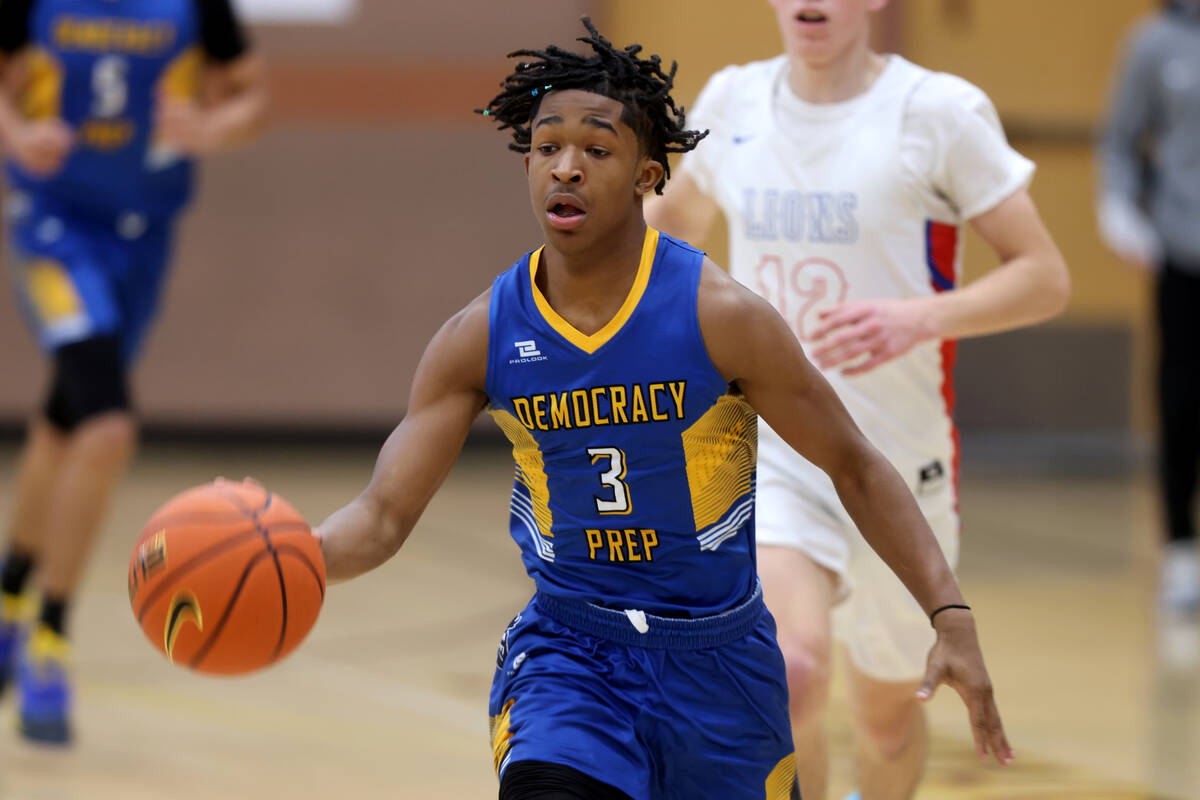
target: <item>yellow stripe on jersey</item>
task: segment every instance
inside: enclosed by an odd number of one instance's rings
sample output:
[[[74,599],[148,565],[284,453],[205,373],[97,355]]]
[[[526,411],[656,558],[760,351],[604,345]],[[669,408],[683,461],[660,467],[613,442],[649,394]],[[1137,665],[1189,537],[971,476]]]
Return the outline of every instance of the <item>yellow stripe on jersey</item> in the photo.
[[[28,119],[35,120],[58,119],[61,115],[61,106],[64,75],[61,65],[53,55],[44,49],[35,47],[31,49],[26,58],[28,73],[28,79],[21,94],[21,106],[23,114]]]
[[[534,515],[540,534],[553,539],[548,483],[543,456],[538,443],[518,419],[506,411],[492,408],[489,412],[513,446],[513,454],[516,465],[516,477],[530,492]]]
[[[752,491],[757,447],[756,411],[739,395],[728,394],[723,396],[694,424],[682,433],[682,441],[697,533],[722,519],[739,498]]]
[[[581,333],[555,311],[538,288],[536,282],[536,275],[543,247],[532,253],[530,261],[530,272],[532,291],[536,306],[548,323],[570,343],[589,354],[593,353],[615,336],[633,314],[648,285],[659,239],[659,232],[647,226],[641,257],[634,283],[622,306],[611,320],[597,332],[589,335]]]
[[[203,61],[202,51],[197,45],[183,51],[169,63],[159,81],[159,85],[163,95],[171,99],[188,100],[196,99],[200,92],[200,78],[202,73]]]
[[[50,324],[79,314],[82,309],[82,304],[77,290],[66,269],[56,261],[43,259],[34,262],[25,268],[28,295],[37,316],[44,324]]]
[[[798,792],[793,794],[796,777],[796,768],[794,752],[780,761],[773,769],[766,780],[765,787],[765,800],[790,800],[794,797],[799,797]]]
[[[491,735],[495,770],[499,776],[501,766],[511,747],[511,741],[512,737],[510,713],[516,698],[510,698],[503,707],[501,713],[491,718],[489,728]]]

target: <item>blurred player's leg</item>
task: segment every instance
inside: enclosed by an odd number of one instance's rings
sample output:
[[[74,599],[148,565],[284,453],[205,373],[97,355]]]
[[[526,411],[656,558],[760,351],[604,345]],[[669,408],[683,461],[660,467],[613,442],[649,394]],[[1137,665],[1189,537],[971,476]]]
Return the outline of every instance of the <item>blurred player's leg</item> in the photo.
[[[851,660],[849,667],[851,709],[855,733],[855,756],[858,786],[862,800],[905,800],[913,796],[922,774],[927,748],[926,723],[924,712],[914,696],[920,682],[886,682],[873,679],[857,669]]]
[[[56,485],[56,501],[48,513],[49,533],[43,547],[40,584],[45,597],[69,597],[78,585],[84,565],[114,489],[123,475],[136,447],[136,426],[132,414],[127,411],[112,410],[86,421],[71,435],[67,447],[67,455]]]
[[[1161,596],[1164,607],[1177,613],[1186,613],[1200,606],[1200,565],[1197,554],[1194,506],[1200,457],[1200,371],[1196,367],[1200,354],[1200,278],[1167,264],[1162,269],[1159,282],[1160,382],[1159,386],[1161,469],[1167,531],[1167,546],[1163,567]]]
[[[4,691],[15,669],[19,640],[26,622],[28,604],[22,596],[45,537],[52,493],[66,449],[66,436],[39,415],[30,424],[27,439],[21,455],[16,477],[12,521],[3,569],[0,573],[0,694]]]
[[[831,644],[830,610],[834,602],[838,579],[835,573],[815,563],[803,552],[795,548],[759,545],[759,567],[766,602],[777,622],[777,637],[787,665],[789,702],[801,796],[809,800],[821,800],[826,796],[828,779],[828,753],[823,721],[824,710],[829,691]]]

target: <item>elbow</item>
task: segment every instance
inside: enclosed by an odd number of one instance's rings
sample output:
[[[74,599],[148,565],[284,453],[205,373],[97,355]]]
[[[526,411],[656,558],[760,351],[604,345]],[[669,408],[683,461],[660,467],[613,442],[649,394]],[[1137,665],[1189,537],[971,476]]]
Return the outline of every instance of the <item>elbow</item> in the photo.
[[[1064,259],[1056,250],[1049,259],[1046,269],[1046,279],[1043,291],[1044,313],[1044,318],[1049,319],[1058,316],[1064,312],[1068,306],[1070,300],[1072,289],[1070,274]]]

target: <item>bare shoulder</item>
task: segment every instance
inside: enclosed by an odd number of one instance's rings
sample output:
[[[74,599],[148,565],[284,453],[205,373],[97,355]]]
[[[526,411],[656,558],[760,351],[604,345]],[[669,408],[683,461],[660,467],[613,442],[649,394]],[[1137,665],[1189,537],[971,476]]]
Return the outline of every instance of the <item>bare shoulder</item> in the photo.
[[[739,283],[709,259],[705,257],[700,278],[697,302],[697,311],[702,337],[712,363],[727,381],[733,382],[742,377],[749,360],[756,358],[773,337],[789,333],[773,307],[766,301]]]
[[[423,361],[446,381],[483,390],[486,380],[488,349],[490,303],[492,291],[490,287],[446,321],[428,345]]]
[[[709,258],[704,257],[698,292],[698,311],[702,329],[709,327],[717,328],[749,322],[756,316],[773,311],[769,303],[742,285]]]

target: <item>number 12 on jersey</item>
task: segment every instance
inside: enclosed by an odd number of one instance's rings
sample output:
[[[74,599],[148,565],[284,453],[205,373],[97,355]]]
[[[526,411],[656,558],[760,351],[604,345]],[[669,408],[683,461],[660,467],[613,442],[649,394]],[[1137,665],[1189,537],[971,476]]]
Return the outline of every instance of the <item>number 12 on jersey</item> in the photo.
[[[629,487],[623,480],[626,473],[626,456],[621,449],[614,447],[591,447],[586,450],[591,459],[591,463],[595,465],[603,459],[607,459],[607,470],[600,474],[599,478],[602,485],[613,490],[611,499],[598,495],[594,497],[597,512],[601,514],[628,514],[631,510]]]

